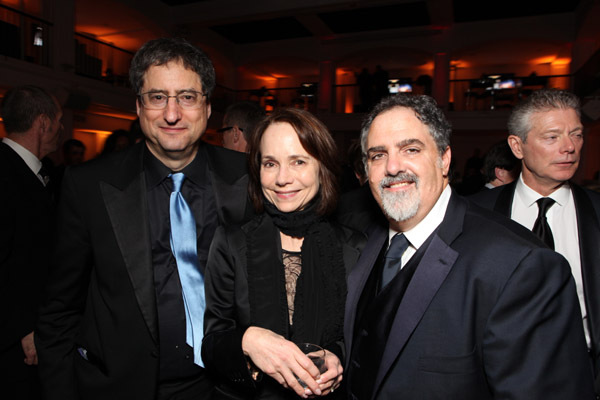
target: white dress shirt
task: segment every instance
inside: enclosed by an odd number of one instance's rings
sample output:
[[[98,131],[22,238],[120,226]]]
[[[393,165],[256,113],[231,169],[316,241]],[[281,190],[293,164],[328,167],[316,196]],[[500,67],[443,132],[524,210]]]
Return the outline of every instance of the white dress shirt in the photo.
[[[23,146],[8,138],[3,138],[1,141],[13,149],[23,160],[30,169],[38,178],[41,182],[45,185],[44,179],[39,173],[42,167],[42,162],[32,153]]]
[[[546,215],[548,223],[552,231],[555,247],[555,251],[564,256],[569,263],[576,285],[588,346],[591,344],[587,324],[587,312],[585,302],[578,233],[577,216],[572,192],[568,182],[561,186],[548,196],[543,196],[532,189],[525,184],[521,175],[516,185],[511,214],[511,219],[532,230],[539,211],[536,201],[542,197],[551,197],[555,202],[547,211]]]
[[[409,242],[409,246],[402,256],[401,264],[401,268],[403,268],[435,229],[440,225],[444,218],[451,195],[451,190],[449,185],[447,185],[429,213],[418,224],[408,231],[403,232]],[[389,228],[388,246],[393,236],[399,232]]]

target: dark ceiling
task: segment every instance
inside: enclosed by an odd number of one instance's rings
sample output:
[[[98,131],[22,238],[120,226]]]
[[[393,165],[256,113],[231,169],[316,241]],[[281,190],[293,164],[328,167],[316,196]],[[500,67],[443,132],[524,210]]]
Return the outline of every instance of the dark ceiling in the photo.
[[[403,28],[428,25],[431,23],[426,2],[405,3],[385,6],[344,10],[318,14],[319,18],[336,34],[363,32],[367,31],[391,29]]]
[[[306,29],[295,17],[282,17],[267,20],[243,22],[225,25],[211,26],[211,29],[232,42],[238,44],[245,44],[276,40],[292,39],[312,36],[311,32]]]
[[[189,4],[198,3],[202,2],[207,0],[159,0],[163,3],[170,6],[177,6]]]
[[[334,34],[346,34],[380,30],[427,26],[432,24],[427,0],[374,7],[365,7],[330,11],[315,14],[330,30]],[[504,0],[492,6],[491,3],[469,0],[452,0],[453,21],[457,23],[481,21],[508,18],[515,18],[558,13],[573,12],[577,7],[580,0],[553,2],[545,0]],[[307,37],[314,36],[311,32],[293,16],[272,19],[247,21],[211,26],[210,28],[233,43],[242,44]],[[199,2],[198,0],[160,0],[164,3],[173,6]]]
[[[469,0],[453,0],[454,21],[457,23],[511,18],[528,17],[540,15],[574,12],[581,0],[552,1],[544,0],[503,0],[495,3]]]

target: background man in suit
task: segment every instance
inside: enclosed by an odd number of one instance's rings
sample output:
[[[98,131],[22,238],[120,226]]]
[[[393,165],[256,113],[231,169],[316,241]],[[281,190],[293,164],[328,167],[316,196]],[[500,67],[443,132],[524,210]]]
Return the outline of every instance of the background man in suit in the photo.
[[[502,141],[492,146],[484,158],[482,171],[486,181],[485,188],[490,189],[511,183],[518,177],[520,169],[519,161],[513,154],[510,147],[506,141]]]
[[[60,136],[62,111],[55,99],[43,89],[33,86],[23,86],[11,89],[4,95],[1,112],[7,136],[0,144],[0,382],[0,393],[14,393],[15,398],[21,399],[40,398],[39,381],[37,375],[37,355],[34,343],[34,325],[47,274],[47,260],[50,252],[52,208],[49,194],[45,187],[46,182],[40,172],[42,167],[41,158],[56,150]]]
[[[189,297],[205,293],[201,276],[215,229],[220,223],[234,223],[244,219],[247,200],[245,156],[200,142],[211,112],[210,97],[215,85],[215,73],[212,63],[204,52],[182,39],[163,39],[148,41],[135,55],[130,70],[131,84],[137,96],[137,111],[146,140],[125,150],[69,169],[64,176],[59,215],[57,252],[49,280],[47,301],[41,311],[37,339],[43,388],[48,399],[205,399],[211,395],[212,385],[198,356],[201,344],[202,322],[194,319],[204,297],[192,301]],[[187,231],[182,236],[187,247],[182,250],[178,235],[183,225]],[[191,276],[196,281],[186,289]]]
[[[451,191],[448,185],[448,172],[451,156],[449,144],[450,127],[442,112],[430,97],[397,95],[383,100],[369,115],[363,125],[362,140],[369,182],[375,198],[387,217],[389,226],[374,226],[358,263],[349,277],[345,324],[345,335],[348,358],[346,369],[350,399],[508,399],[593,399],[593,384],[582,330],[578,322],[579,309],[573,281],[565,258],[546,248],[527,230],[507,219],[475,206]]]
[[[227,107],[223,120],[223,126],[217,131],[222,134],[223,147],[232,150],[245,153],[248,151],[248,145],[250,138],[259,122],[264,118],[265,112],[256,102],[250,101],[239,101]]]
[[[508,142],[515,156],[521,160],[522,170],[520,177],[512,184],[476,195],[472,199],[481,205],[499,212],[538,234],[545,242],[568,260],[576,283],[586,337],[596,376],[596,392],[600,394],[600,278],[600,194],[591,191],[569,182],[578,168],[583,142],[583,128],[580,118],[580,101],[573,93],[556,90],[541,90],[534,93],[515,108],[510,116],[508,125],[509,133]],[[547,207],[540,207],[543,201]]]

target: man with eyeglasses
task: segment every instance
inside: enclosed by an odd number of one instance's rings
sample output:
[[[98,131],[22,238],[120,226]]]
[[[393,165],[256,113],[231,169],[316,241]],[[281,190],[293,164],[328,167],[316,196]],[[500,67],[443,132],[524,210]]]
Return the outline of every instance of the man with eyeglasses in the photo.
[[[47,399],[210,399],[213,385],[203,367],[200,353],[203,317],[203,270],[214,231],[219,224],[245,221],[247,206],[245,157],[201,142],[211,111],[210,97],[215,85],[215,72],[211,61],[202,51],[184,40],[163,38],[147,42],[134,56],[130,71],[131,84],[137,95],[137,110],[145,141],[129,149],[70,170],[65,174],[59,212],[58,243],[48,288],[48,299],[42,308],[37,339],[43,388]]]
[[[223,126],[218,131],[222,136],[223,147],[232,150],[245,153],[248,151],[248,145],[250,138],[253,133],[255,128],[265,115],[264,110],[256,102],[248,101],[242,101],[231,104],[227,107],[223,121]]]

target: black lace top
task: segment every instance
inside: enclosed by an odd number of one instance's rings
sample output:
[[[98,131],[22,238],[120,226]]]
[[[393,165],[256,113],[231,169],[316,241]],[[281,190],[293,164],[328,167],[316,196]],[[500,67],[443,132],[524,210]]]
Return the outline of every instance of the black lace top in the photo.
[[[293,326],[294,303],[296,292],[296,284],[302,268],[302,261],[301,252],[294,252],[283,249],[282,253],[285,275],[285,283],[287,298],[289,321],[290,326]]]

